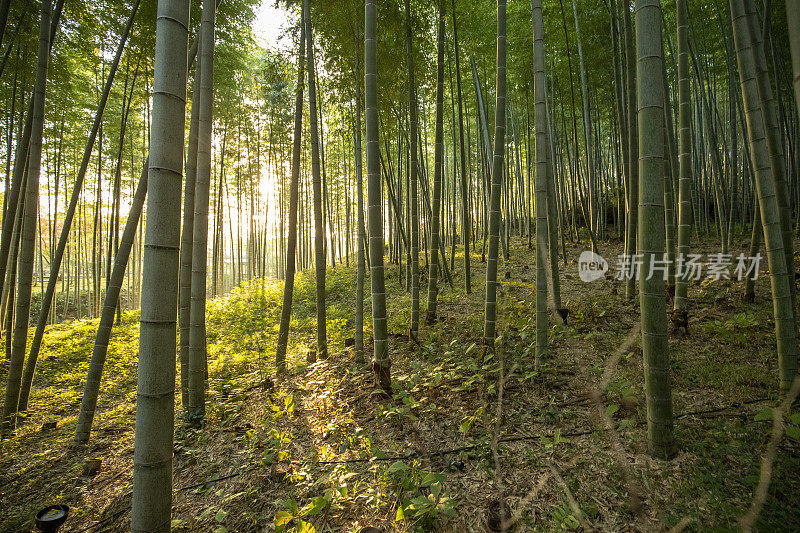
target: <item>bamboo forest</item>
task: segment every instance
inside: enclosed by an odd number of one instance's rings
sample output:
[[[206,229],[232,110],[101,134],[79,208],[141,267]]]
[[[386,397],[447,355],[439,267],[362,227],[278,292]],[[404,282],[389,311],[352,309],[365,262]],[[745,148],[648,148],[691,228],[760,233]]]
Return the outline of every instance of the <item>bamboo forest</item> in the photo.
[[[800,531],[800,337],[797,296],[800,267],[800,0],[0,0],[0,352],[0,533],[61,532],[361,533],[607,531],[611,532]]]

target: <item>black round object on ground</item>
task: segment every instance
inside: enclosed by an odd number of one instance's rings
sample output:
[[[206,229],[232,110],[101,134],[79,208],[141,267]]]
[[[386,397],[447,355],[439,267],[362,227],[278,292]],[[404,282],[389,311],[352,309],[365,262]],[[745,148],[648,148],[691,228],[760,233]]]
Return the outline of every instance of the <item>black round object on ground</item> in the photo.
[[[60,504],[48,506],[36,513],[36,528],[45,533],[55,533],[63,525],[67,518],[70,510],[67,505]]]

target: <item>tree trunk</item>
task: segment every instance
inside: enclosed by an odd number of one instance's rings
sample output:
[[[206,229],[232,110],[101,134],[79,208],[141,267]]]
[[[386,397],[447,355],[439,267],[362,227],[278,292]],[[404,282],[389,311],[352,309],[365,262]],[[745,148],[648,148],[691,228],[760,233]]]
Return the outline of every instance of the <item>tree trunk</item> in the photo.
[[[794,248],[791,218],[791,202],[786,175],[786,167],[779,122],[776,116],[775,99],[767,66],[763,35],[758,23],[758,17],[755,11],[755,7],[751,2],[745,5],[753,45],[752,49],[755,59],[758,98],[761,102],[761,109],[767,134],[766,143],[769,155],[781,223],[785,259],[788,274],[790,281],[789,286],[792,309],[796,309],[795,303],[796,297],[794,258]]]
[[[644,361],[648,430],[648,448],[653,457],[668,458],[674,451],[672,402],[671,391],[664,271],[658,272],[654,263],[665,260],[664,169],[665,145],[664,140],[663,48],[661,29],[662,14],[659,0],[636,0],[636,17],[638,68],[639,81],[637,88],[639,147],[638,155],[639,163],[639,247],[642,257],[639,282],[642,331],[642,348]]]
[[[464,135],[464,127],[461,72],[460,67],[460,53],[456,21],[455,0],[451,0],[451,8],[453,23],[454,51],[455,59],[456,81],[458,101],[459,154],[460,158],[460,186],[462,214],[462,237],[464,248],[464,277],[466,294],[471,294],[470,249],[469,251],[471,225],[469,203],[469,197],[467,185],[467,172],[466,151]]]
[[[205,415],[205,382],[207,366],[205,314],[206,302],[208,219],[210,182],[212,165],[211,157],[213,126],[213,69],[215,30],[215,0],[204,0],[200,31],[199,60],[199,112],[197,126],[197,154],[193,226],[191,297],[188,374],[188,405],[184,407],[185,415],[189,421],[197,422],[202,421]]]
[[[79,443],[88,442],[96,407],[103,370],[114,320],[115,311],[119,298],[121,288],[140,218],[147,191],[148,162],[146,159],[121,239],[120,247],[115,257],[115,262],[101,313],[100,323],[96,334],[92,356],[87,376],[75,433],[74,440]]]
[[[420,232],[418,208],[419,204],[418,191],[418,155],[417,151],[418,125],[418,107],[416,89],[415,67],[414,63],[410,5],[410,0],[405,0],[406,36],[406,42],[410,121],[408,138],[410,147],[409,178],[411,222],[411,241],[410,245],[411,263],[411,322],[409,332],[409,336],[412,341],[418,339],[419,327],[419,294],[420,290],[419,269],[419,236]]]
[[[296,265],[297,249],[299,192],[302,126],[303,108],[303,98],[306,30],[305,25],[301,22],[298,56],[298,75],[295,94],[295,105],[289,207],[289,223],[287,240],[284,291],[276,353],[276,365],[278,372],[285,372],[285,362],[288,340]],[[304,19],[305,1],[301,13],[301,21]]]
[[[797,372],[798,345],[794,311],[792,304],[790,284],[795,282],[789,276],[783,242],[782,228],[771,163],[767,146],[767,122],[762,108],[764,104],[759,97],[756,62],[751,34],[742,0],[730,0],[731,17],[733,21],[735,46],[741,87],[745,109],[750,150],[755,175],[771,281],[781,386],[786,390],[790,386]]]
[[[11,361],[14,318],[15,296],[15,287],[17,276],[18,260],[17,262],[19,248],[21,231],[24,213],[25,193],[27,185],[27,172],[23,177],[21,187],[21,193],[18,197],[12,236],[9,252],[9,261],[10,267],[8,271],[8,282],[6,285],[6,294],[4,294],[4,302],[6,309],[3,314],[4,320],[3,325],[3,329],[5,333],[5,342],[6,360]]]
[[[50,265],[50,272],[47,286],[42,296],[36,328],[24,372],[19,401],[19,411],[27,410],[30,389],[46,326],[57,286],[58,277],[65,249],[69,239],[69,235],[85,177],[91,157],[95,140],[102,123],[102,118],[110,93],[114,77],[140,2],[137,0],[133,7],[123,33],[114,59],[111,65],[101,99],[97,109],[92,129],[86,144],[82,160],[66,212],[61,234]],[[80,291],[77,299],[80,301]]]
[[[359,36],[354,28],[354,40],[356,52],[355,64],[356,80],[356,91],[354,137],[355,176],[357,189],[357,274],[356,303],[355,330],[354,338],[355,344],[355,357],[358,362],[364,362],[364,340],[363,336],[364,322],[364,292],[365,270],[365,231],[364,224],[363,191],[362,147],[361,134],[361,114],[362,110],[361,93],[361,70]]]
[[[547,278],[548,244],[548,197],[547,193],[548,155],[547,138],[546,87],[544,33],[541,0],[531,0],[533,39],[533,49],[535,120],[535,203],[536,229],[536,335],[535,362],[537,367],[547,355],[548,316],[548,282]]]
[[[36,235],[38,220],[39,178],[40,179],[45,100],[49,56],[51,5],[49,0],[42,0],[41,5],[41,18],[39,36],[37,72],[33,98],[31,135],[28,153],[27,185],[25,193],[24,211],[19,248],[17,293],[13,337],[11,355],[8,367],[8,377],[1,433],[3,437],[15,429],[19,401],[21,380],[27,343]]]
[[[184,410],[189,406],[189,374],[191,315],[191,298],[194,218],[195,197],[198,157],[198,124],[200,109],[200,84],[202,72],[202,61],[197,61],[195,69],[192,99],[192,104],[185,165],[185,176],[183,214],[183,222],[181,231],[179,285],[179,317],[181,404]],[[198,51],[200,47],[200,39],[198,39]]]
[[[800,114],[800,0],[786,0],[786,6],[787,20],[793,71],[793,84],[796,103],[796,109]]]
[[[553,305],[561,320],[566,324],[568,309],[562,308],[558,260],[558,246],[559,218],[556,195],[556,189],[550,128],[550,115],[547,97],[546,70],[544,76],[545,83],[543,89],[544,94],[545,126],[545,146],[547,166],[546,188],[547,200],[547,213],[549,264],[550,269],[548,283],[548,290],[552,297]],[[566,250],[563,254],[566,262]]]
[[[593,155],[593,134],[588,94],[580,34],[576,0],[572,1],[576,32],[576,38],[578,50],[581,79],[584,131],[584,140],[586,149],[587,163],[588,207],[589,220],[587,220],[587,225],[591,232],[596,236],[600,234],[598,226],[599,219],[597,211],[598,207],[597,196],[599,188],[596,184],[597,180]]]
[[[628,138],[630,145],[628,151],[630,175],[628,182],[628,203],[629,207],[626,234],[625,253],[633,261],[633,257],[637,252],[637,219],[638,209],[634,208],[638,203],[638,159],[639,155],[638,144],[638,132],[636,108],[636,85],[637,67],[633,37],[633,30],[630,17],[629,0],[623,0],[624,22],[624,36],[626,52],[626,86],[628,126]],[[635,270],[628,273],[628,278],[626,282],[625,296],[626,300],[633,300],[635,296],[636,278]]]
[[[387,317],[383,257],[384,246],[383,229],[383,216],[381,210],[381,192],[380,177],[377,87],[377,0],[365,0],[365,98],[367,151],[368,197],[369,242],[372,303],[374,350],[373,370],[378,386],[387,394],[391,394],[390,361],[388,351]]]
[[[492,170],[488,237],[489,241],[487,263],[484,338],[484,350],[493,350],[496,330],[497,282],[497,264],[499,256],[500,218],[502,182],[504,160],[506,105],[506,0],[497,0],[497,56],[495,122],[495,132]]]
[[[431,260],[428,279],[428,298],[426,316],[426,323],[435,323],[438,291],[440,235],[440,208],[441,186],[444,163],[443,120],[444,63],[445,8],[443,0],[439,0],[437,54],[437,77],[435,127],[435,152],[431,228]]]
[[[9,264],[8,259],[13,230],[17,200],[20,195],[20,189],[28,163],[28,153],[31,136],[34,100],[32,96],[28,104],[25,123],[20,133],[15,158],[14,170],[12,180],[12,186],[6,203],[8,207],[8,212],[4,213],[0,246],[0,294],[4,293],[6,273]],[[65,0],[57,0],[49,27],[49,50],[52,50],[52,44],[54,40],[63,6]]]
[[[755,203],[753,221],[749,251],[749,257],[754,257],[759,253],[763,229],[762,226],[760,210],[758,199],[756,199]],[[755,280],[754,276],[747,276],[745,280],[745,286],[744,301],[751,303],[755,301]]]
[[[175,375],[181,192],[183,162],[187,71],[189,0],[159,0],[157,13],[154,82],[152,100],[153,112],[148,182],[147,222],[143,263],[143,283],[140,319],[140,344],[138,370],[131,529],[136,532],[169,531],[172,501],[172,471]]]
[[[676,0],[677,20],[678,87],[679,109],[678,113],[679,145],[678,232],[677,258],[680,263],[687,260],[690,250],[692,215],[691,195],[692,173],[691,103],[690,96],[688,45],[688,9],[687,0]],[[688,326],[688,282],[686,269],[676,274],[673,323],[685,330]]]
[[[308,50],[307,60],[309,101],[310,139],[312,154],[312,170],[313,204],[315,233],[314,238],[315,272],[316,283],[317,349],[318,356],[323,359],[327,358],[326,306],[325,289],[326,281],[325,224],[322,206],[323,196],[321,179],[320,158],[320,142],[316,94],[316,75],[314,67],[314,46],[310,10],[307,5],[304,23],[306,27]]]

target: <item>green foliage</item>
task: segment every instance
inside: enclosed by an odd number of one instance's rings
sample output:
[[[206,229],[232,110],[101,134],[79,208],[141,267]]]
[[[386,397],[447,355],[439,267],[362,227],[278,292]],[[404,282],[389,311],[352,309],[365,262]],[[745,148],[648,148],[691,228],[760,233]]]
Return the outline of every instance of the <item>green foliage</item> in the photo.
[[[784,429],[787,437],[796,441],[800,441],[800,412],[795,411],[784,415]],[[754,421],[772,421],[775,416],[775,410],[771,407],[766,407],[754,416]],[[768,430],[770,434],[772,430],[771,426]]]
[[[576,531],[581,529],[581,524],[570,508],[568,504],[564,504],[559,506],[555,506],[551,512],[551,516],[558,529],[564,531]]]
[[[717,320],[705,324],[705,327],[708,332],[714,334],[718,339],[743,346],[751,342],[753,332],[758,329],[759,322],[751,312],[742,312],[734,315],[725,321]]]
[[[454,517],[458,503],[443,492],[445,476],[439,473],[423,471],[416,462],[409,465],[402,461],[398,461],[391,464],[382,475],[382,479],[387,483],[393,491],[397,506],[395,521],[399,522],[404,520],[408,521],[414,531],[429,531],[437,525],[442,525],[449,519]]]
[[[232,378],[243,371],[252,371],[271,364],[278,332],[283,293],[283,283],[273,280],[254,279],[243,283],[224,296],[207,300],[207,334],[209,341],[209,366],[216,376]],[[344,341],[350,334],[348,330],[352,319],[347,295],[354,282],[354,271],[342,269],[328,269],[327,294],[327,310],[328,340],[332,354],[335,348],[344,346]],[[289,352],[297,352],[315,344],[316,305],[313,271],[301,272],[295,279],[295,283]]]

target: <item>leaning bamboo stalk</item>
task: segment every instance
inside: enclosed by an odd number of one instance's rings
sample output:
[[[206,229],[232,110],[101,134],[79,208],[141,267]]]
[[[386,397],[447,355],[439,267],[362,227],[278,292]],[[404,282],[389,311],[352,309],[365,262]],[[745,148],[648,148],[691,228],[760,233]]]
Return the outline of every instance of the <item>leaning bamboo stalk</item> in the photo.
[[[49,56],[51,7],[50,0],[42,0],[41,5],[41,16],[39,38],[37,71],[33,98],[31,134],[28,155],[27,185],[25,193],[24,210],[19,248],[17,289],[11,357],[9,361],[7,383],[1,432],[3,437],[15,429],[19,403],[22,373],[27,343],[36,236],[38,221],[39,181],[41,169],[42,143],[44,120],[45,98]]]
[[[119,248],[116,255],[113,269],[105,296],[86,381],[74,437],[75,441],[81,443],[88,441],[96,409],[102,375],[108,349],[108,345],[114,323],[115,312],[132,247],[140,219],[147,190],[148,162],[146,159],[122,235]]]
[[[42,298],[38,320],[26,366],[23,378],[19,403],[20,411],[26,411],[30,388],[49,315],[50,310],[57,286],[58,276],[66,247],[70,236],[70,231],[82,190],[85,177],[92,155],[95,140],[102,122],[103,113],[109,97],[115,74],[139,5],[141,0],[137,0],[133,7],[127,23],[124,30],[114,59],[110,67],[108,77],[95,116],[94,123],[85,147],[83,156],[65,215],[61,234],[51,263],[48,283]]]
[[[756,61],[743,0],[730,0],[730,5],[739,76],[747,121],[747,131],[751,149],[750,154],[755,175],[771,281],[781,387],[788,389],[797,371],[798,346],[794,312],[789,284],[793,282],[788,273],[784,249],[781,220],[766,140],[766,126],[761,108],[763,104],[759,96]]]
[[[761,104],[761,110],[766,131],[766,144],[769,155],[781,223],[782,234],[787,271],[790,279],[794,279],[794,248],[791,219],[791,209],[788,184],[786,177],[786,168],[782,145],[780,128],[776,114],[774,94],[767,69],[767,63],[761,29],[758,24],[755,8],[752,3],[746,3],[745,7],[753,46],[752,51],[755,57],[756,74],[758,94]],[[792,309],[796,309],[795,282],[789,284],[792,305]]]

